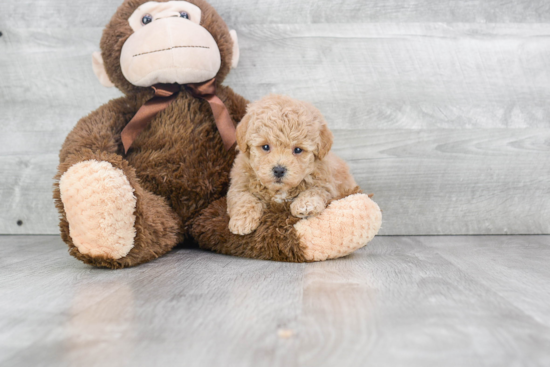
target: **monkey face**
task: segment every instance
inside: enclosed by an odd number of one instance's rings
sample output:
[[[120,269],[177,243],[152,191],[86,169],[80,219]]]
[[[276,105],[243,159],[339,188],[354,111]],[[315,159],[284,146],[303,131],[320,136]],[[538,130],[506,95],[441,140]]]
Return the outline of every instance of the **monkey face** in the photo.
[[[197,6],[184,1],[170,1],[165,3],[148,2],[137,8],[128,21],[134,32],[126,41],[122,49],[120,61],[122,72],[126,79],[134,85],[145,87],[158,83],[174,83],[183,84],[203,82],[213,78],[217,73],[221,64],[220,52],[215,40],[209,32],[200,25],[201,17],[201,10]]]
[[[158,83],[171,83],[184,84],[204,82],[215,77],[217,83],[221,83],[232,67],[236,67],[239,59],[239,50],[236,32],[229,30],[221,18],[206,0],[169,1],[125,0],[106,27],[101,42],[101,52],[93,53],[93,68],[96,75],[104,86],[115,86],[125,93],[137,92]]]

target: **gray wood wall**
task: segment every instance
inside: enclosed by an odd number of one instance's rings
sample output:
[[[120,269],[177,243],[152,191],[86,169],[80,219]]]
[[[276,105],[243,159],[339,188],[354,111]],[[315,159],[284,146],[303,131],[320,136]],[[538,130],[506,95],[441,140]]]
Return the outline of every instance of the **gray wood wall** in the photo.
[[[360,184],[381,206],[385,215],[382,234],[550,234],[550,3],[546,0],[342,0],[275,0],[211,0],[231,28],[238,30],[242,61],[226,82],[239,93],[253,101],[268,93],[282,93],[313,102],[322,110],[336,135],[335,151],[348,160]],[[0,175],[0,234],[57,234],[57,214],[50,195],[60,145],[77,120],[120,93],[113,89],[105,89],[97,82],[91,68],[91,53],[97,50],[102,29],[120,2],[101,0],[85,4],[71,0],[21,1],[0,0]]]

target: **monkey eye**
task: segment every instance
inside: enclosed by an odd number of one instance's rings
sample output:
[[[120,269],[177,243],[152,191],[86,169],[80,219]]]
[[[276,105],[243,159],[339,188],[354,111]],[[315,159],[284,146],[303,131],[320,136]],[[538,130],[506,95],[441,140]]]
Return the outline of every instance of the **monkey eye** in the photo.
[[[263,144],[262,149],[267,152],[270,151],[270,146],[268,145],[264,145]]]
[[[153,17],[149,14],[145,14],[142,19],[142,24],[145,25],[146,25],[152,22],[153,21]]]
[[[301,148],[297,147],[295,148],[294,149],[294,154],[299,154],[303,152],[303,150]]]
[[[181,12],[180,13],[180,17],[184,18],[185,19],[189,19],[189,16],[187,12],[183,11]]]

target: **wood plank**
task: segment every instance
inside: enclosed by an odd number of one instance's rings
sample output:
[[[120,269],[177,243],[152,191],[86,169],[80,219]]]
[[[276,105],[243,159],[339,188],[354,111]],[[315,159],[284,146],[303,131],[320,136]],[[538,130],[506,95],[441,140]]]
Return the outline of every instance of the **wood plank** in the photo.
[[[550,24],[523,25],[421,24],[347,24],[335,29],[332,24],[290,25],[243,25],[239,30],[242,50],[241,65],[231,73],[226,83],[248,99],[255,100],[269,93],[282,93],[313,102],[320,108],[334,128],[347,129],[361,128],[378,129],[493,128],[550,128],[550,43]],[[3,86],[0,90],[0,109],[6,112],[0,117],[5,130],[17,131],[63,129],[70,129],[79,118],[120,94],[117,90],[102,88],[93,75],[90,65],[90,55],[98,47],[100,32],[100,28],[71,31],[59,30],[14,30],[6,33],[7,53],[0,53],[0,68],[3,73]]]
[[[314,102],[325,114],[332,128],[352,131],[341,136],[334,148],[350,146],[362,155],[342,151],[365,190],[374,192],[386,215],[382,234],[456,234],[549,233],[546,176],[548,169],[548,129],[550,125],[549,85],[550,27],[545,24],[347,24],[335,29],[332,24],[281,25],[244,25],[239,29],[243,51],[241,67],[231,74],[227,82],[247,98],[256,99],[270,92],[284,93]],[[5,173],[0,179],[0,196],[7,208],[0,216],[0,233],[57,233],[57,216],[51,200],[51,186],[60,144],[78,119],[120,93],[113,89],[104,89],[97,83],[89,65],[89,54],[97,48],[101,28],[81,28],[69,31],[62,29],[31,30],[10,29],[0,41],[6,52],[0,53],[0,67],[3,83],[0,89],[0,121],[4,132],[0,139],[0,166]],[[369,146],[391,150],[397,157],[381,154],[382,160],[371,159],[377,154]],[[430,147],[430,151],[422,150],[423,143]]]
[[[39,365],[56,361],[71,365],[120,365],[122,360],[133,365],[170,365],[175,360],[193,360],[193,365],[225,365],[223,361],[238,361],[243,365],[255,366],[266,359],[275,357],[275,349],[279,347],[278,331],[296,319],[300,309],[302,264],[275,263],[228,257],[191,249],[176,250],[159,260],[136,268],[117,271],[96,269],[82,264],[62,252],[53,253],[46,259],[30,259],[25,268],[15,272],[15,264],[0,268],[0,352],[0,364],[3,360],[9,365]],[[51,246],[65,246],[56,238],[50,238]],[[13,245],[23,249],[17,238],[13,238]]]
[[[40,153],[32,155],[16,155],[0,156],[0,165],[2,172],[0,176],[0,199],[3,204],[0,214],[0,234],[58,234],[58,214],[53,202],[53,179],[58,163],[58,152],[54,153]]]
[[[0,268],[11,264],[31,261],[30,259],[34,257],[41,258],[47,256],[51,256],[50,252],[58,251],[67,248],[65,244],[61,242],[59,236],[10,236],[0,235],[0,248],[2,248],[0,259]],[[59,242],[60,246],[52,245]],[[53,256],[59,256],[59,252],[58,252]]]
[[[397,0],[382,2],[375,0],[349,0],[342,2],[311,0],[296,1],[290,0],[267,1],[253,0],[242,0],[238,2],[227,0],[210,0],[210,2],[222,16],[229,26],[235,27],[244,24],[317,23],[333,23],[434,22],[523,23],[550,22],[550,8],[548,2],[541,0],[456,0],[449,2],[439,2],[428,0]],[[11,27],[26,28],[54,28],[97,27],[104,26],[109,20],[122,0],[116,1],[97,1],[85,6],[70,0],[40,1],[25,0],[15,3],[6,2],[3,6],[3,12],[0,16],[0,23]]]
[[[100,85],[91,69],[91,54],[98,49],[102,29],[82,29],[69,32],[62,30],[49,31],[43,30],[20,30],[14,31],[4,30],[2,53],[0,53],[0,68],[3,80],[0,89],[0,109],[4,112],[0,118],[4,131],[47,131],[59,129],[70,130],[78,120],[108,101],[122,94],[114,88],[105,88]]]
[[[375,194],[374,199],[384,211],[383,235],[412,234],[550,234],[550,153],[550,132],[546,129],[384,130],[362,130],[334,130],[336,139],[333,150],[348,162],[358,182],[366,192]],[[0,136],[0,146],[8,146],[5,151],[0,150],[0,164],[4,173],[0,178],[0,199],[6,209],[0,213],[0,233],[15,234],[57,234],[57,215],[51,195],[60,141],[53,132],[51,136],[38,132],[23,135],[28,144],[18,150],[10,146],[10,141],[21,140],[21,136],[9,133]],[[24,221],[22,226],[17,225],[18,220]]]
[[[79,366],[161,365],[218,366],[356,366],[360,365],[391,366],[463,366],[468,365],[544,366],[550,364],[550,325],[534,316],[534,311],[547,318],[550,294],[540,286],[550,281],[550,274],[544,261],[550,249],[550,236],[378,237],[368,246],[345,258],[312,264],[291,264],[235,258],[189,248],[179,249],[155,261],[138,267],[116,271],[98,269],[85,265],[70,257],[58,236],[38,238],[47,252],[25,259],[25,267],[14,261],[0,267],[0,364],[13,367],[34,365]],[[13,249],[26,252],[32,237],[0,237],[0,260],[14,255]]]
[[[423,237],[379,237],[372,244],[346,258],[307,265],[304,276],[303,312],[299,324],[299,366],[355,366],[362,365],[385,366],[461,366],[500,365],[519,366],[526,365],[541,366],[550,362],[550,356],[545,347],[550,341],[550,329],[502,298],[493,287],[505,285],[512,273],[507,271],[505,277],[488,284],[483,277],[476,277],[461,271],[437,252],[446,248],[448,236],[431,238],[431,247],[425,246]],[[480,263],[488,267],[497,262],[513,262],[517,253],[543,256],[544,252],[527,249],[530,240],[524,241],[514,254],[502,241],[502,237],[473,237],[469,242],[483,245],[494,260]],[[510,292],[535,302],[536,290],[514,285],[509,286]],[[456,247],[456,256],[463,260],[471,257],[470,246]],[[518,264],[518,273],[530,274],[534,271],[526,263]],[[537,303],[541,306],[550,299],[546,296]],[[545,275],[539,279],[547,282],[549,278]]]
[[[531,25],[415,24],[349,24],[340,26],[336,29],[330,24],[310,25],[240,26],[242,50],[240,67],[228,78],[228,84],[250,99],[255,100],[269,93],[282,93],[310,101],[318,106],[335,128],[345,129],[362,128],[409,128],[414,129],[455,128],[550,127],[550,112],[547,101],[550,96],[550,62],[550,26],[546,24]]]
[[[547,284],[550,277],[550,268],[547,263],[550,256],[550,238],[546,236],[518,236],[498,237],[491,241],[487,239],[480,241],[478,237],[467,237],[455,236],[445,238],[444,241],[436,237],[431,237],[422,238],[422,242],[427,246],[434,249],[443,257],[459,269],[473,278],[478,279],[500,296],[531,317],[537,322],[550,328],[550,289]],[[495,257],[495,247],[505,254]],[[518,288],[524,290],[518,295]],[[464,256],[467,252],[468,256]]]
[[[120,307],[128,306],[123,302],[127,291],[124,287],[126,278],[130,277],[137,280],[142,279],[145,269],[140,268],[132,269],[128,272],[111,272],[91,267],[75,261],[68,255],[66,246],[58,236],[48,238],[51,252],[47,255],[28,258],[23,266],[18,262],[0,268],[0,327],[0,363],[8,365],[15,362],[7,361],[19,351],[33,346],[37,342],[44,342],[50,334],[55,338],[64,338],[67,319],[74,317],[80,312],[88,307],[106,302],[110,299],[118,302]],[[25,252],[25,237],[11,237],[11,246]],[[74,336],[75,340],[89,340],[85,332]],[[87,294],[79,298],[78,289]],[[41,365],[42,361],[36,361],[35,365]],[[59,348],[50,351],[58,352]],[[103,327],[104,332],[109,330]]]
[[[358,182],[365,191],[374,194],[374,200],[382,207],[384,217],[381,233],[386,235],[481,234],[550,234],[550,177],[546,177],[546,172],[550,172],[550,131],[546,129],[506,129],[466,130],[401,130],[397,131],[375,130],[337,131],[334,151],[348,162]]]

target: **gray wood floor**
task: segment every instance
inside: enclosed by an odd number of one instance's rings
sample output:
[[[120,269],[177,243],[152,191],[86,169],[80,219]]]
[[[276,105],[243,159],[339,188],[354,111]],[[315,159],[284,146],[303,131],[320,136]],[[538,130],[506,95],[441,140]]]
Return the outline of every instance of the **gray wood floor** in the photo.
[[[67,254],[65,245],[55,236],[2,236],[0,240],[0,366],[365,366],[550,366],[550,236],[422,237],[377,237],[369,246],[346,258],[315,264],[291,264],[234,258],[188,248],[179,249],[156,261],[136,268],[117,271],[101,270],[80,263]]]

